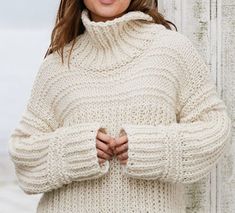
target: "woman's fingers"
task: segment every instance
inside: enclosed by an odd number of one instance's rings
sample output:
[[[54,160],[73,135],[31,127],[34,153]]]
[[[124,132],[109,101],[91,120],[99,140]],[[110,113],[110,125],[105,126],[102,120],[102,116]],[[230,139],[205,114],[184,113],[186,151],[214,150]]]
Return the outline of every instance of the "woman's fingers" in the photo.
[[[117,147],[124,144],[124,143],[128,142],[128,138],[127,135],[123,135],[123,136],[115,138],[116,146]]]
[[[127,151],[128,149],[128,144],[126,141],[125,143],[119,146],[116,146],[115,150],[114,151],[115,154],[118,155],[123,152]]]
[[[101,150],[111,155],[113,155],[113,153],[109,146],[105,143],[104,142],[99,140],[100,139],[96,139],[96,147]]]
[[[118,161],[119,159],[120,164],[124,165],[127,164],[128,158],[128,152],[123,152],[125,153],[122,153],[118,155],[117,154]]]
[[[112,153],[115,149],[116,145],[115,138],[111,137],[110,138],[110,139],[108,143],[109,146],[112,151]]]
[[[128,155],[128,140],[127,136],[123,130],[123,133],[120,137],[114,138],[107,134],[105,130],[106,129],[100,129],[97,134],[96,138],[96,142],[97,154],[100,165],[101,164],[108,160],[112,159],[114,153],[115,153],[121,164],[125,164],[127,163]]]
[[[100,130],[102,129],[100,129],[97,134],[96,138],[106,143],[108,143],[111,138],[110,136],[102,131]]]
[[[119,154],[118,153],[117,158],[122,161],[124,160],[127,160],[128,158],[128,152],[124,152]]]
[[[103,164],[106,160],[108,160],[112,159],[113,153],[112,149],[109,146],[109,142],[111,138],[108,134],[107,136],[106,129],[104,128],[100,128],[96,136],[96,145],[98,160],[99,164]]]
[[[98,160],[99,164],[103,164],[106,160],[98,157]]]
[[[115,140],[114,138],[109,135],[105,132],[104,131],[103,129],[100,129],[97,134],[96,138],[102,141],[108,145],[111,150],[114,150],[116,145]]]
[[[121,137],[128,134],[126,132],[122,127],[119,133],[119,137]]]
[[[112,155],[110,155],[103,151],[97,148],[97,153],[98,157],[104,159],[108,160],[112,159]]]
[[[128,139],[127,135],[124,130],[123,130],[120,135],[121,136],[115,139],[116,141],[116,146],[114,152],[115,153],[117,157],[120,162],[120,164],[124,165],[127,164],[128,158]]]
[[[125,159],[127,160],[120,160],[120,164],[124,165],[128,163],[126,162],[129,160]]]

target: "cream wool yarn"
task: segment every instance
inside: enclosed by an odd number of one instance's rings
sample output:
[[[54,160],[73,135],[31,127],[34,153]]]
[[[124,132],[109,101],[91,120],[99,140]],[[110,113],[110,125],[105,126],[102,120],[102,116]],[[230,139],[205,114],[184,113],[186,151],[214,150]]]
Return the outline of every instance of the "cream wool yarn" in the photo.
[[[119,212],[180,213],[185,212],[185,201],[184,188],[185,184],[194,182],[206,176],[220,159],[231,136],[231,120],[228,115],[225,104],[218,96],[207,66],[188,38],[178,32],[167,30],[163,25],[152,23],[152,17],[140,11],[129,12],[118,18],[105,22],[94,22],[89,19],[88,10],[83,10],[82,19],[86,31],[78,37],[72,54],[70,67],[61,64],[60,56],[56,53],[49,55],[42,63],[36,76],[27,106],[18,125],[12,133],[9,142],[9,153],[14,164],[20,187],[28,194],[43,193],[37,208],[38,213]],[[99,128],[105,128],[110,135],[117,137],[121,131],[125,131],[128,137],[128,165],[121,165],[116,157],[99,166],[95,142],[95,137]],[[66,57],[70,48],[71,43],[66,46]]]

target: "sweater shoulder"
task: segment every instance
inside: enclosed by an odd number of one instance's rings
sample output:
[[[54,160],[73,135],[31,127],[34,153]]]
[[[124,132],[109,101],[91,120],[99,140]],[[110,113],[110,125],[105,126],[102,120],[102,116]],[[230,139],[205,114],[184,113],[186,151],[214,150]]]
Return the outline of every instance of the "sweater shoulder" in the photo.
[[[208,65],[205,59],[198,50],[192,41],[187,36],[180,32],[166,29],[161,30],[155,41],[154,49],[150,52],[157,52],[160,54],[170,58],[169,62],[176,65],[177,74],[181,82],[185,81],[186,83],[190,79],[191,82],[203,82],[209,78],[211,78],[210,74],[210,70]]]
[[[197,63],[201,64],[206,65],[206,62],[199,51],[196,46],[190,38],[181,32],[169,30],[165,29],[167,30],[162,31],[162,32],[159,38],[159,42],[158,42],[163,49],[165,48],[171,52],[176,54],[180,62],[185,61],[183,62],[190,63]]]
[[[193,42],[184,34],[182,32],[171,30],[165,28],[159,32],[156,37],[156,44],[158,45],[160,44],[164,49],[164,47],[168,49],[177,53],[182,53],[182,51],[189,49],[189,50],[194,51],[195,51],[195,48]]]
[[[62,66],[62,63],[61,58],[57,52],[54,52],[50,54],[46,56],[47,57],[43,59],[39,67],[39,74],[47,74],[55,72],[58,68]]]
[[[49,55],[45,57],[41,62],[35,75],[32,85],[30,95],[30,97],[28,105],[34,105],[41,100],[45,99],[45,88],[49,87],[53,81],[53,80],[58,74],[62,63],[60,61],[60,56],[56,53],[52,53]]]
[[[49,82],[50,79],[54,76],[58,75],[62,66],[62,62],[60,57],[58,53],[57,52],[53,52],[45,57],[41,62],[39,66],[38,70],[35,77],[34,84],[44,83]]]
[[[177,64],[181,66],[185,66],[190,67],[192,69],[198,66],[198,65],[203,66],[203,69],[207,69],[207,65],[206,62],[194,44],[192,40],[184,34],[180,32],[171,30],[165,28],[165,29],[160,31],[158,35],[156,37],[154,45],[155,50],[153,51],[157,52],[156,50],[160,51],[161,49],[162,54],[165,54],[171,56],[172,60],[174,58]]]

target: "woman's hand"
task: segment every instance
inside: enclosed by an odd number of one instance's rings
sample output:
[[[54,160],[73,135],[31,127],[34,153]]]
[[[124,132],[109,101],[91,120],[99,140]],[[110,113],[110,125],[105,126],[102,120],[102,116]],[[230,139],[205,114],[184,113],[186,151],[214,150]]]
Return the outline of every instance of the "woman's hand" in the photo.
[[[99,164],[101,164],[108,160],[112,159],[113,155],[114,155],[113,151],[115,146],[115,139],[106,133],[105,128],[100,128],[98,131],[96,138],[96,143],[97,155],[99,160]]]
[[[125,131],[122,129],[118,138],[115,138],[116,143],[115,146],[116,144],[114,151],[114,155],[115,153],[117,157],[120,162],[120,164],[126,165],[125,164],[127,163],[128,157],[128,138]]]

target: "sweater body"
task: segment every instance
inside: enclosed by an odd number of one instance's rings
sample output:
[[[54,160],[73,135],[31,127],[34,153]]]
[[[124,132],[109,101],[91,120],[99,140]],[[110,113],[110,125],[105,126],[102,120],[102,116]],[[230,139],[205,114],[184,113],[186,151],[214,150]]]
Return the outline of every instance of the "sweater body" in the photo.
[[[87,12],[83,11],[82,18],[86,31],[78,37],[72,53],[70,68],[60,63],[60,56],[55,53],[48,56],[42,64],[35,80],[30,99],[18,127],[14,131],[9,142],[9,152],[15,165],[20,187],[28,194],[43,193],[37,208],[38,213],[118,212],[181,213],[186,212],[184,188],[186,184],[195,182],[206,176],[220,159],[231,136],[231,121],[227,113],[225,103],[218,97],[214,84],[209,76],[209,69],[189,40],[180,33],[168,30],[162,26],[151,22],[151,17],[139,11],[130,12],[114,20],[103,23],[95,23],[88,19]],[[128,137],[128,165],[121,165],[116,157],[99,166],[95,145],[95,137],[100,127],[105,128],[107,133],[117,138],[123,128],[126,132]],[[68,53],[71,43],[64,49]]]
[[[117,137],[123,124],[126,123],[135,124],[156,125],[160,123],[169,124],[167,123],[176,122],[175,111],[176,90],[177,82],[174,78],[177,70],[171,65],[172,71],[168,63],[167,68],[174,73],[168,77],[164,67],[159,68],[155,58],[151,55],[157,51],[154,41],[149,44],[149,49],[143,52],[142,56],[136,58],[124,66],[109,71],[105,70],[97,71],[73,68],[69,71],[61,69],[61,75],[55,74],[61,80],[54,80],[58,82],[49,89],[58,93],[56,109],[62,127],[71,126],[77,123],[98,122],[100,126],[106,128],[108,134]],[[143,180],[130,178],[123,174],[122,167],[115,156],[109,163],[109,172],[104,176],[95,180],[87,180],[80,182],[74,182],[51,192],[44,194],[39,205],[39,212],[51,212],[47,209],[53,209],[52,212],[64,212],[68,209],[72,212],[102,212],[106,213],[111,212],[169,212],[180,213],[184,212],[184,208],[183,187],[181,183],[175,184],[163,182],[156,180]],[[167,57],[159,55],[158,62],[167,60]],[[161,94],[156,91],[167,91],[167,94]]]

